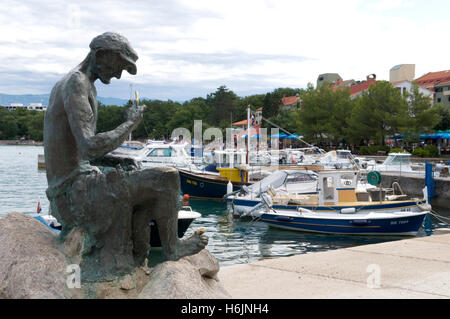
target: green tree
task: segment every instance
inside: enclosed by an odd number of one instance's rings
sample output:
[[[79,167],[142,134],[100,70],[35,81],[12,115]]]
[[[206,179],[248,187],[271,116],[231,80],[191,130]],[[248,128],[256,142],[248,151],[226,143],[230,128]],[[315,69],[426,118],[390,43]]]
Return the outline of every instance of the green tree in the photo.
[[[187,128],[193,135],[193,128],[195,120],[202,120],[203,129],[206,129],[209,125],[204,119],[208,118],[210,111],[210,107],[203,98],[195,98],[187,102],[183,103],[183,105],[178,108],[170,120],[167,125],[168,129],[172,132],[175,128]]]
[[[105,106],[99,102],[98,113],[97,128],[97,132],[106,132],[114,129],[124,122],[124,114],[125,108],[117,106]]]
[[[433,107],[431,99],[427,97],[419,91],[419,87],[415,84],[413,84],[411,93],[406,93],[405,96],[408,107],[408,117],[406,121],[407,124],[406,133],[410,133],[407,141],[414,142],[420,142],[420,133],[430,133],[434,131],[434,127],[439,123],[440,117],[438,109]]]
[[[350,126],[351,139],[358,142],[362,139],[369,139],[376,140],[378,145],[385,145],[385,137],[389,135],[393,135],[398,132],[404,132],[407,128],[409,115],[407,102],[402,96],[400,91],[392,86],[388,81],[377,81],[376,84],[372,84],[355,102],[355,106],[353,110],[351,118],[349,122]]]
[[[27,124],[27,130],[29,134],[29,138],[36,141],[43,141],[43,137],[44,119],[45,113],[40,111],[31,111],[31,116],[29,117],[29,121]]]
[[[10,139],[14,139],[17,137],[18,133],[18,124],[16,119],[11,112],[3,108],[0,108],[0,139],[4,139],[6,140]]]
[[[330,85],[323,85],[320,90],[316,90],[311,86],[301,94],[302,106],[298,114],[299,118],[298,126],[304,136],[310,141],[316,143],[323,141],[331,142],[337,144],[346,139],[348,134],[347,123],[352,111],[353,104],[350,98],[349,89],[333,91]]]
[[[439,130],[443,131],[450,130],[450,106],[445,105],[441,103],[437,103],[433,108],[437,111],[436,112],[439,116],[439,120],[435,126],[434,127],[435,130]]]
[[[208,94],[206,99],[208,104],[211,108],[211,111],[209,115],[208,122],[213,126],[221,127],[222,128],[229,127],[232,114],[233,115],[239,113],[239,105],[243,104],[239,103],[240,99],[234,92],[227,89],[226,86],[220,86],[214,93]]]
[[[262,107],[263,105],[262,116],[266,118],[271,118],[277,116],[279,112],[281,103],[281,99],[277,94],[271,93],[267,93],[264,97]]]

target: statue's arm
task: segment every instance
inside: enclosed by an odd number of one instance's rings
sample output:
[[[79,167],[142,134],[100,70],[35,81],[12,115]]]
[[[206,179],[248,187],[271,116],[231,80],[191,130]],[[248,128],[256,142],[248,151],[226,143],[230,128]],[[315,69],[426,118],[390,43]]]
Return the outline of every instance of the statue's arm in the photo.
[[[64,106],[73,136],[75,137],[82,159],[91,160],[103,156],[121,145],[129,135],[132,130],[136,128],[142,118],[143,107],[131,107],[127,112],[126,121],[113,130],[106,132],[95,134],[95,129],[96,125],[93,111],[89,102],[89,90],[82,81],[74,81],[69,94],[66,94],[64,100]]]

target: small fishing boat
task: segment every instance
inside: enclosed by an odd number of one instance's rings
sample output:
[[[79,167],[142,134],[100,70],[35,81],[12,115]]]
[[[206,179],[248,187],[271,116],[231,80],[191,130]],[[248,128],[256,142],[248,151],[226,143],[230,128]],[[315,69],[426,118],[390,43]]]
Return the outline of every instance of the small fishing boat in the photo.
[[[368,235],[406,235],[415,236],[421,226],[428,211],[414,212],[395,211],[393,212],[357,212],[349,214],[334,212],[321,212],[309,210],[301,208],[297,211],[293,211],[269,209],[256,213],[255,217],[273,227],[291,230],[310,232],[337,234]]]
[[[359,172],[348,170],[317,171],[317,192],[314,194],[301,194],[293,192],[284,192],[281,188],[267,187],[263,191],[255,195],[244,190],[227,196],[227,200],[233,207],[234,215],[245,216],[259,208],[265,206],[261,202],[263,193],[270,196],[274,209],[279,210],[298,211],[299,208],[310,210],[319,213],[364,213],[376,211],[382,213],[386,213],[399,211],[412,212],[420,212],[428,209],[425,198],[409,198],[400,188],[395,186],[391,189],[382,189],[373,185],[363,184],[359,181]],[[379,184],[381,181],[381,175],[373,172],[368,177],[378,177],[374,184]],[[276,187],[279,184],[273,183]]]
[[[191,206],[182,206],[178,213],[178,237],[182,238],[189,227],[193,221],[201,216],[201,214],[192,210]],[[33,217],[42,223],[56,233],[59,234],[61,230],[61,224],[57,221],[55,217],[49,214],[45,215],[41,214],[34,214]],[[151,222],[150,225],[151,229],[150,234],[150,247],[161,247],[161,245],[158,228],[156,222]]]

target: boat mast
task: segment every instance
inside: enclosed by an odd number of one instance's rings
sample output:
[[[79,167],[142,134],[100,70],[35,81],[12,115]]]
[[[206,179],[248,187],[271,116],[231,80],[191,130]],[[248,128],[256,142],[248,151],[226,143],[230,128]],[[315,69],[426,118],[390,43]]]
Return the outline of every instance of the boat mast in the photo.
[[[247,101],[247,137],[246,154],[246,163],[248,166],[249,162],[249,153],[250,135],[250,107]]]

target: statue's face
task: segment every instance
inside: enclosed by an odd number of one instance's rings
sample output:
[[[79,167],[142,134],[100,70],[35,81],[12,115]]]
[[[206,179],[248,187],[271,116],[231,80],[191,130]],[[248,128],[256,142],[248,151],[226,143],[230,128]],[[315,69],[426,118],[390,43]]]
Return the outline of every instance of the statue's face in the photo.
[[[105,84],[109,84],[111,79],[111,78],[115,77],[120,80],[122,71],[127,69],[128,64],[120,57],[119,53],[115,52],[107,51],[97,51],[96,56],[96,73],[101,82]]]

